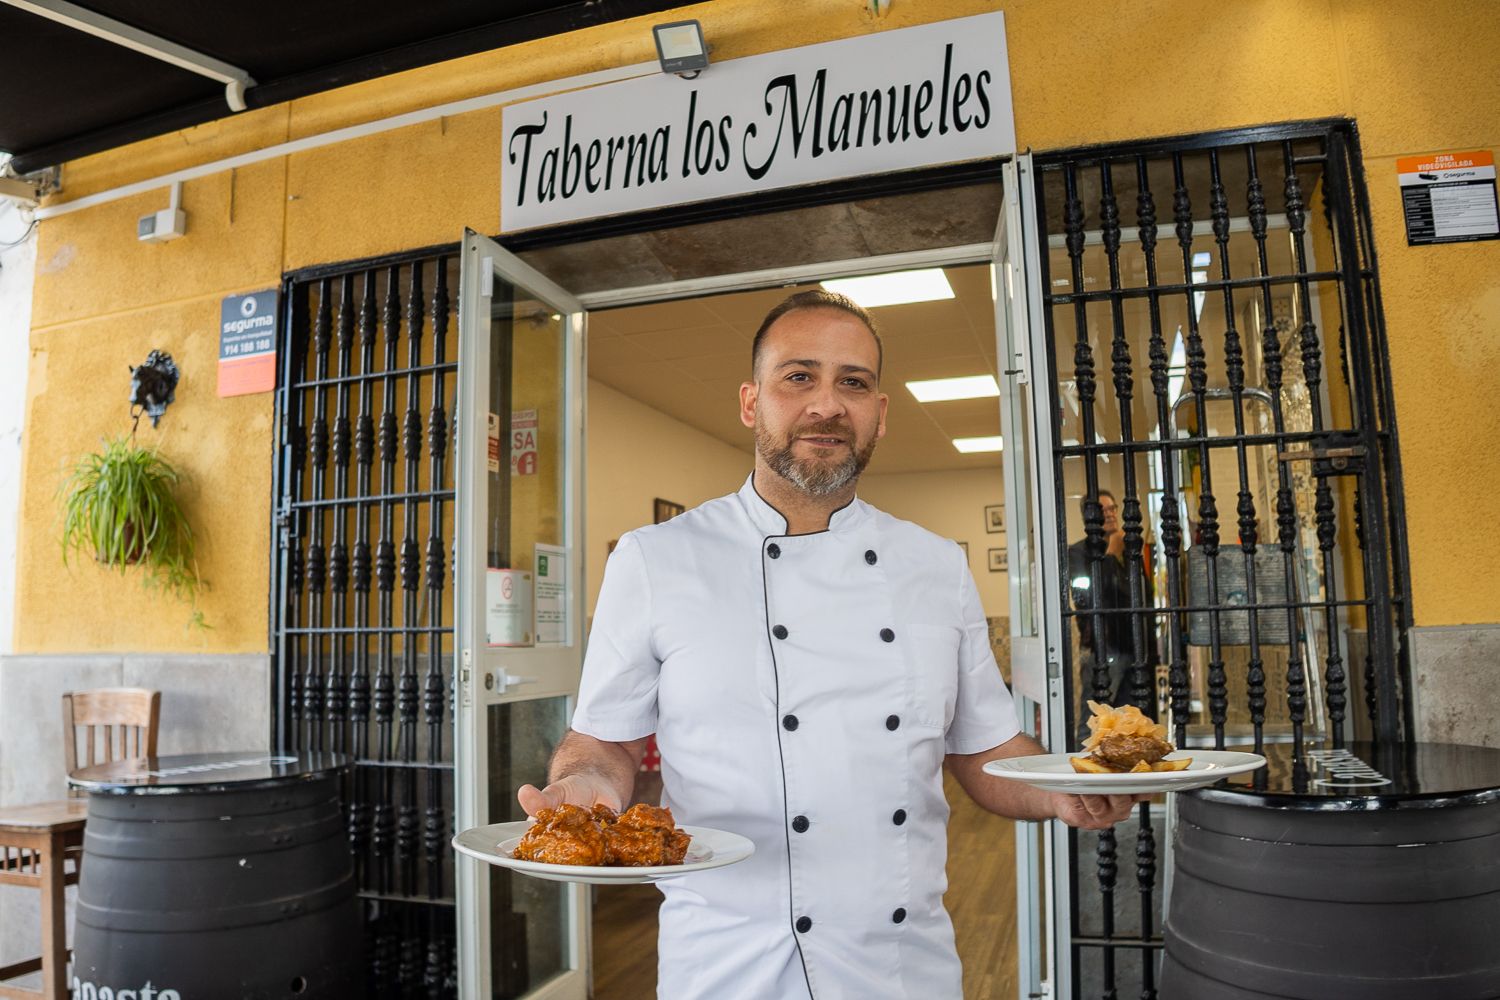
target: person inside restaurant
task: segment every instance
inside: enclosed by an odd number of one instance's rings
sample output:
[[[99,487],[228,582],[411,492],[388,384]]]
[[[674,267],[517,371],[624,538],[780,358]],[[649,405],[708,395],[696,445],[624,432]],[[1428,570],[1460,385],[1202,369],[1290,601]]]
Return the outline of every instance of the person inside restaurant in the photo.
[[[961,970],[943,900],[947,848],[943,766],[981,807],[1003,816],[1101,830],[1128,817],[1139,796],[1063,795],[988,777],[980,770],[987,761],[1047,752],[1019,729],[1014,706],[990,648],[987,625],[966,559],[958,545],[858,500],[855,486],[886,429],[887,396],[880,389],[882,342],[868,314],[848,298],[821,289],[796,293],[769,312],[753,340],[751,378],[740,389],[740,420],[755,433],[755,469],[738,492],[623,536],[606,566],[571,730],[554,753],[547,787],[523,786],[517,796],[529,815],[564,804],[619,810],[628,803],[647,737],[655,734],[662,760],[665,801],[679,822],[733,831],[753,840],[756,853],[746,862],[661,883],[659,995],[673,1000],[787,997],[845,998],[954,997],[961,995]]]

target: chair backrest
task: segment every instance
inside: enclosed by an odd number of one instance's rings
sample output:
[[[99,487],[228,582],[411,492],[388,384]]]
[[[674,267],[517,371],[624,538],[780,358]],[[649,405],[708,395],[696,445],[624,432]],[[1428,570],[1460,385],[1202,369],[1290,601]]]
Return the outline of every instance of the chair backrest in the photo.
[[[63,694],[63,703],[66,770],[69,776],[86,767],[115,760],[156,755],[160,700],[160,691],[134,688],[107,688]]]

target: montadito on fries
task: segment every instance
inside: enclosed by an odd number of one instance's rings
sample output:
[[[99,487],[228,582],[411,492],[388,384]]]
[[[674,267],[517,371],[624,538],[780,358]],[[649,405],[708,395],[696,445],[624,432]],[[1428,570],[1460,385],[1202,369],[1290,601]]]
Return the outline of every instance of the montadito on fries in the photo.
[[[1082,745],[1088,756],[1068,758],[1077,773],[1141,773],[1179,771],[1187,768],[1192,762],[1192,758],[1165,760],[1165,756],[1176,748],[1167,740],[1166,726],[1150,721],[1136,706],[1114,707],[1090,700],[1088,704],[1092,714],[1087,723],[1091,734]]]

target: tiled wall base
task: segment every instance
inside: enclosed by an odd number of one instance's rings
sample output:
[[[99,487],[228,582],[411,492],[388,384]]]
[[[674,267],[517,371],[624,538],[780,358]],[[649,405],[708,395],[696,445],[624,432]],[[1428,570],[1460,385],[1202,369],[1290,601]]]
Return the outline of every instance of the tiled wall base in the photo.
[[[1419,741],[1480,745],[1500,748],[1500,624],[1472,625],[1412,628],[1411,637],[1416,737]]]

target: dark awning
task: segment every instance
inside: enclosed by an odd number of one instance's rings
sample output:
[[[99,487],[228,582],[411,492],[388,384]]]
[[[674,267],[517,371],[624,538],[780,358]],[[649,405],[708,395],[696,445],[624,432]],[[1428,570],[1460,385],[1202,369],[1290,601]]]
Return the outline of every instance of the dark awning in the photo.
[[[84,0],[81,13],[114,20],[246,73],[255,82],[243,92],[247,108],[263,107],[355,82],[542,37],[680,6],[683,0],[437,0],[421,3],[380,0],[259,0],[253,3],[204,3],[199,0]],[[0,152],[14,153],[13,170],[24,173],[148,137],[232,115],[224,83],[43,16],[33,8],[55,6],[50,0],[0,0]]]

